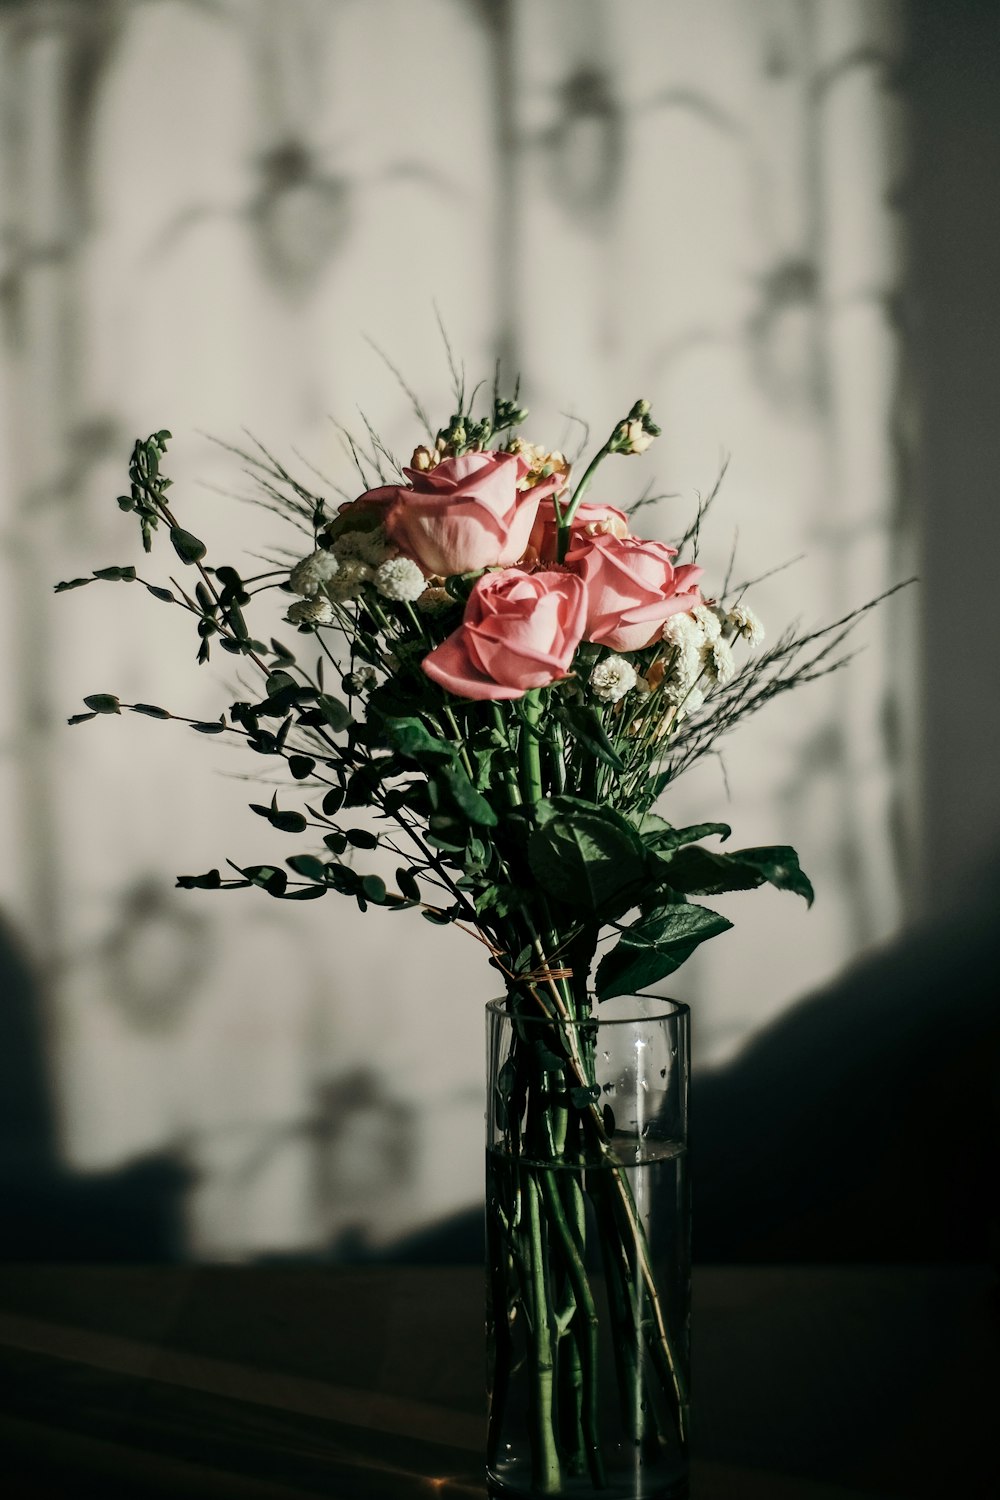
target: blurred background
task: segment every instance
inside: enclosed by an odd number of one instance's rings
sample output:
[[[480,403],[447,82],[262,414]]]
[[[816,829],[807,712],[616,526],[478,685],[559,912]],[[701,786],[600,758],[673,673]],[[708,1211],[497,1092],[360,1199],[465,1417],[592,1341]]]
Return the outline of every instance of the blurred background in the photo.
[[[651,492],[644,533],[676,537],[731,460],[701,551],[711,591],[738,535],[737,574],[751,578],[798,558],[749,595],[770,631],[833,619],[915,572],[922,580],[866,619],[852,669],[782,700],[669,793],[672,821],[726,817],[741,844],[794,843],[819,893],[813,911],[771,890],[722,903],[737,928],[691,960],[670,987],[694,1008],[696,1253],[702,1259],[984,1259],[994,1223],[998,1085],[995,986],[1000,715],[994,659],[998,448],[996,338],[1000,104],[997,6],[963,0],[17,0],[0,4],[0,640],[0,1255],[12,1260],[474,1257],[481,1190],[483,1007],[497,983],[471,942],[406,915],[174,890],[174,874],[292,854],[291,841],[248,813],[259,766],[179,726],[130,717],[65,728],[84,695],[101,690],[212,718],[240,691],[232,657],[197,671],[186,620],[134,588],[105,585],[55,598],[54,581],[141,559],[135,525],[116,508],[134,436],[170,427],[174,506],[220,564],[296,543],[253,505],[244,465],[226,446],[258,439],[318,489],[357,488],[337,425],[373,425],[402,456],[419,440],[407,397],[372,345],[384,350],[438,421],[450,412],[450,378],[436,312],[472,379],[521,371],[528,438],[573,451],[646,395],[665,434],[643,459],[606,464],[594,497],[620,506]],[[142,575],[165,584],[170,558],[156,553]],[[281,597],[254,633],[281,632]]]

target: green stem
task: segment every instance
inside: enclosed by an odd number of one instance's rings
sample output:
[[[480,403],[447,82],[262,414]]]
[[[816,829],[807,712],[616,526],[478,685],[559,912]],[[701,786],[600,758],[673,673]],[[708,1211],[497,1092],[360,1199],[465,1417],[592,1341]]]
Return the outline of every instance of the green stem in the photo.
[[[523,698],[523,720],[520,732],[519,749],[522,780],[522,793],[530,806],[542,799],[543,793],[539,739],[537,729],[542,710],[542,704],[537,690],[532,690]]]
[[[554,1428],[554,1404],[555,1346],[540,1205],[539,1186],[529,1171],[524,1186],[528,1207],[528,1223],[532,1317],[531,1335],[534,1348],[532,1417],[535,1430],[535,1440],[532,1456],[532,1484],[538,1494],[556,1494],[561,1486],[561,1468]]]
[[[610,438],[592,459],[574,492],[569,503],[562,512],[558,524],[558,542],[557,559],[560,563],[564,561],[569,544],[571,523],[600,463],[612,451]]]
[[[600,1447],[598,1412],[598,1315],[581,1254],[570,1227],[553,1173],[544,1170],[540,1175],[540,1187],[546,1209],[561,1247],[577,1306],[574,1322],[580,1324],[581,1359],[584,1390],[582,1419],[588,1462],[595,1485],[603,1486],[605,1479]]]

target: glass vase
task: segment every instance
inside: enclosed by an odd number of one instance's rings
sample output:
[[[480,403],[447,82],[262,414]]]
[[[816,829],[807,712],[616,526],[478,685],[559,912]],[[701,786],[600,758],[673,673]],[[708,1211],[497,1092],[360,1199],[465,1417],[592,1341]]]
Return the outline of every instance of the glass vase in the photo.
[[[490,1496],[600,1497],[606,1500],[681,1500],[688,1495],[690,1228],[687,1146],[690,1011],[679,1003],[651,996],[603,1001],[594,1015],[573,1020],[564,1004],[542,1007],[536,991],[487,1006],[487,1333],[489,1410],[487,1478]]]

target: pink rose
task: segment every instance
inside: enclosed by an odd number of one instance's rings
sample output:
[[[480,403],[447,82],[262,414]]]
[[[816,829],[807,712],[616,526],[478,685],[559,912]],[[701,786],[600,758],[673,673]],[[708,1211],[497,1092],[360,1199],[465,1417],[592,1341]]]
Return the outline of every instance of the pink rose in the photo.
[[[677,550],[659,542],[608,535],[580,538],[565,559],[585,583],[587,601],[586,639],[625,652],[639,649],[657,640],[667,617],[701,604],[701,595],[695,585],[703,570],[695,565],[674,566],[672,560]]]
[[[462,625],[421,663],[426,674],[456,696],[479,700],[512,699],[565,677],[582,636],[586,613],[586,593],[580,578],[566,571],[528,573],[514,568],[487,574],[476,582],[468,598]]]
[[[562,482],[556,474],[525,491],[517,489],[518,481],[528,472],[528,464],[521,456],[487,451],[446,459],[430,470],[403,469],[411,485],[390,487],[394,493],[386,515],[387,534],[393,543],[427,573],[447,576],[517,562],[524,554],[540,502]],[[382,497],[384,488],[371,493]]]
[[[607,534],[624,537],[629,534],[628,517],[621,511],[609,506],[583,502],[578,507],[571,521],[569,547],[574,547],[581,538]],[[529,551],[542,562],[553,562],[557,560],[557,540],[558,528],[553,504],[549,503],[541,505],[531,532],[528,545]]]

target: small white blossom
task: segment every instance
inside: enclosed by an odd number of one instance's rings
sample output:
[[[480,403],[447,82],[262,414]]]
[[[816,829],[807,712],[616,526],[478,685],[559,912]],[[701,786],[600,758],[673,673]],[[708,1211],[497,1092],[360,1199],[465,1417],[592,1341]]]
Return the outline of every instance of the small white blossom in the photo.
[[[290,606],[285,618],[289,623],[297,625],[328,625],[334,622],[335,614],[329,599],[321,595],[311,598],[298,600]]]
[[[620,446],[618,450],[624,454],[632,454],[637,455],[645,452],[655,439],[656,433],[649,431],[640,418],[636,418],[620,423],[616,433]]]
[[[292,570],[289,576],[289,582],[293,592],[308,599],[315,595],[337,574],[339,567],[336,557],[328,551],[316,550],[309,556],[301,560]]]
[[[375,574],[375,585],[379,593],[385,598],[396,601],[413,602],[422,595],[426,587],[426,580],[424,574],[415,562],[408,558],[400,556],[389,559],[381,563]]]
[[[706,642],[705,632],[700,623],[688,611],[672,614],[665,622],[662,631],[662,640],[684,651],[700,651]]]
[[[376,674],[374,668],[367,664],[360,664],[347,678],[347,683],[352,693],[360,693],[366,691],[372,687],[376,680]]]
[[[374,570],[368,564],[358,560],[343,560],[341,564],[338,573],[328,586],[330,597],[339,602],[347,602],[359,597],[365,583],[370,582],[374,575]]]
[[[713,642],[706,653],[705,664],[705,672],[709,679],[723,685],[731,680],[735,672],[735,663],[730,646],[723,639]]]
[[[637,675],[633,666],[624,657],[612,655],[600,662],[592,671],[589,679],[595,697],[604,702],[612,703],[617,702],[636,686]]]
[[[755,612],[746,604],[736,603],[726,616],[727,624],[736,635],[745,639],[751,648],[757,648],[762,644],[765,637],[764,626]]]
[[[699,688],[694,688],[689,691],[682,704],[682,712],[685,716],[689,716],[697,712],[704,705],[704,694]]]
[[[704,652],[708,642],[702,625],[688,613],[684,612],[669,617],[663,626],[662,641],[675,649],[676,655],[670,666],[670,679],[684,691],[691,687],[701,674],[704,663]]]
[[[721,639],[722,631],[722,623],[715,609],[707,605],[697,605],[691,613],[704,632],[705,641],[712,644]]]

